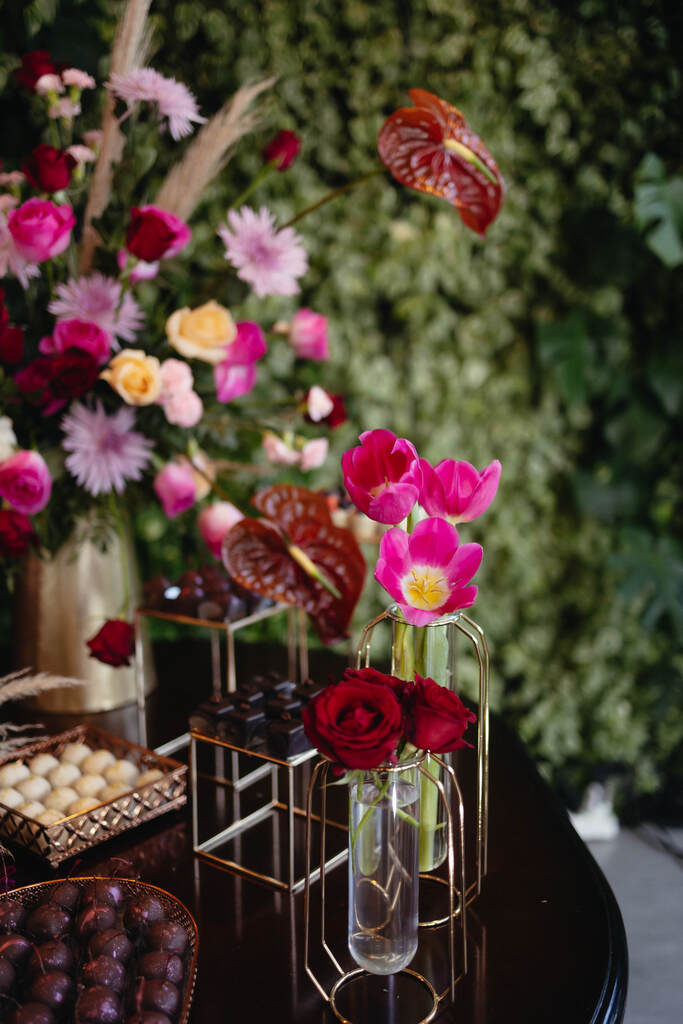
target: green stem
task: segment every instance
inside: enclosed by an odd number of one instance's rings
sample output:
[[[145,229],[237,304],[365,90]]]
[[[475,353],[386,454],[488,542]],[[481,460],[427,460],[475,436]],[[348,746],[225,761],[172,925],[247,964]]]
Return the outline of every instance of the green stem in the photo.
[[[381,173],[385,172],[385,167],[382,165],[339,187],[327,193],[319,200],[300,211],[292,218],[281,227],[283,229],[291,226],[310,213],[318,209],[347,191]]]
[[[260,170],[241,194],[229,205],[228,209],[234,209],[240,207],[249,196],[270,174],[275,168],[277,161],[273,161],[264,166]]]

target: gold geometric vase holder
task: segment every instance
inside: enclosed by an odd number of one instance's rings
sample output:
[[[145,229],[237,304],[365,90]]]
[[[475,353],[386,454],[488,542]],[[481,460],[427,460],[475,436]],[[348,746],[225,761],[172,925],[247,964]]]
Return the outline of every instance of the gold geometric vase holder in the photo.
[[[326,939],[327,890],[324,866],[326,862],[326,826],[322,824],[320,830],[319,868],[311,870],[312,821],[326,822],[328,778],[331,762],[324,759],[316,764],[308,787],[306,833],[306,871],[304,893],[304,965],[308,975],[341,1024],[369,1024],[364,1021],[351,1021],[338,1006],[339,992],[371,974],[362,968],[345,971]],[[433,1002],[429,1011],[417,1021],[409,1024],[429,1024],[443,1007],[446,1000],[455,1000],[455,988],[467,972],[467,960],[464,803],[458,780],[451,766],[436,755],[430,755],[450,780],[450,801],[442,781],[432,777],[422,765],[423,757],[417,767],[418,772],[436,786],[444,812],[448,839],[447,849],[449,912],[443,923],[448,923],[448,948],[449,984],[439,993],[431,980],[408,966],[397,973],[411,978],[427,991]],[[328,990],[311,965],[311,884],[318,879],[320,883],[320,935],[321,947],[338,976]],[[402,772],[406,764],[381,765],[382,772]],[[459,934],[461,954],[456,974],[456,927]],[[316,791],[319,796],[319,815],[313,815]],[[381,975],[385,983],[388,976]]]
[[[448,679],[454,690],[456,678],[456,641],[458,634],[467,637],[476,659],[478,674],[477,756],[476,785],[476,833],[474,867],[470,877],[466,877],[465,893],[467,905],[479,896],[483,879],[487,872],[489,762],[489,655],[484,631],[477,623],[462,611],[457,611],[416,629],[427,630],[446,627],[448,631],[448,648],[452,655],[451,663],[448,667]],[[375,630],[382,622],[390,621],[394,627],[398,623],[405,623],[396,606],[392,605],[365,626],[356,653],[356,668],[370,667],[372,639]],[[432,920],[420,921],[421,927],[430,927],[446,923],[448,916],[441,916]],[[420,874],[421,878],[443,885],[445,880],[430,872]]]

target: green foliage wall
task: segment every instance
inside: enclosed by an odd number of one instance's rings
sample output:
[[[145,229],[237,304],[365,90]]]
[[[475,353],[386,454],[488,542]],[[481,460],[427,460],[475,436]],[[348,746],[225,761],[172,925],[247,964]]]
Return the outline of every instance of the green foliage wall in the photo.
[[[335,436],[335,451],[318,484],[338,484],[338,457],[362,429],[382,424],[412,439],[427,458],[463,457],[479,466],[500,457],[504,473],[496,505],[466,535],[486,546],[477,616],[488,632],[493,650],[496,707],[515,723],[548,775],[571,796],[595,773],[614,771],[624,780],[623,802],[637,793],[668,793],[675,810],[683,736],[683,566],[680,444],[675,435],[683,402],[681,342],[683,201],[680,161],[680,27],[674,3],[585,0],[566,15],[539,0],[342,0],[191,3],[156,0],[153,65],[190,83],[205,113],[213,111],[243,80],[274,72],[278,77],[264,134],[240,150],[198,215],[215,221],[260,164],[259,147],[276,127],[294,128],[304,139],[302,160],[262,198],[285,218],[335,186],[375,165],[376,130],[412,86],[431,90],[459,107],[495,156],[508,184],[506,204],[484,243],[465,230],[453,209],[378,178],[302,223],[312,264],[301,300],[331,317],[335,385],[349,394],[350,422]],[[35,0],[19,15],[15,4],[0,5],[5,31],[3,69],[39,44],[102,75],[119,5],[110,0]],[[8,145],[16,144],[23,130],[6,107]],[[369,616],[381,596],[369,593],[361,615]]]

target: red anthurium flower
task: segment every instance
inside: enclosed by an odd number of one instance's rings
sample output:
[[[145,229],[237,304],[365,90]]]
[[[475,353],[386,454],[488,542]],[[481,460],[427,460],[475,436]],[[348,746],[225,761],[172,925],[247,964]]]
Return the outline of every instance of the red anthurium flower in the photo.
[[[423,481],[419,501],[429,515],[443,517],[453,523],[472,521],[487,509],[496,495],[501,473],[501,463],[496,459],[479,473],[469,462],[449,459],[443,460],[434,467],[425,459],[420,459]]]
[[[421,483],[421,475],[418,455],[413,445],[407,440],[397,438],[390,430],[376,429],[360,434],[361,446],[346,451],[342,458],[342,467],[346,489],[357,508],[374,521],[395,525],[407,517],[418,499]]]
[[[319,636],[326,643],[333,643],[345,637],[354,607],[360,595],[365,575],[365,560],[351,531],[333,526],[325,496],[293,485],[276,485],[257,494],[251,501],[268,519],[244,519],[234,525],[226,535],[223,545],[223,561],[231,576],[244,587],[279,602],[300,607],[308,613]]]
[[[482,142],[470,129],[461,113],[454,107],[425,90],[416,89],[408,91],[415,107],[399,109],[388,118],[379,133],[378,149],[381,160],[396,180],[414,189],[443,198],[457,207],[464,224],[482,236],[500,211],[504,193],[504,183],[495,161]]]
[[[106,621],[101,628],[87,643],[91,652],[90,656],[106,664],[116,667],[128,665],[134,652],[134,627],[128,622],[118,619],[114,619]]]
[[[425,625],[447,613],[471,606],[476,598],[477,586],[467,585],[478,569],[482,558],[482,547],[475,543],[460,545],[457,529],[442,518],[433,517],[419,522],[411,534],[396,526],[382,536],[375,577],[398,604],[406,621],[415,625]]]
[[[46,144],[40,144],[32,152],[30,156],[22,163],[22,170],[30,184],[40,191],[51,193],[67,188],[71,180],[72,169],[76,166],[76,161],[72,155],[65,151]]]

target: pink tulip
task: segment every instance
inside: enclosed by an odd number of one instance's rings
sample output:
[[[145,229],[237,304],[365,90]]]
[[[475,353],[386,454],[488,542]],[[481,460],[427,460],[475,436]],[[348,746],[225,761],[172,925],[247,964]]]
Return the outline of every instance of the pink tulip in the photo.
[[[421,475],[418,455],[413,445],[405,439],[398,439],[390,430],[376,429],[360,434],[361,446],[349,450],[342,456],[342,466],[345,486],[354,504],[370,518],[378,522],[395,525],[407,517],[418,499],[421,483]]]
[[[187,466],[172,462],[166,465],[157,475],[154,481],[154,490],[161,502],[165,513],[168,518],[173,518],[194,504],[196,497],[196,482],[190,469]]]
[[[398,527],[386,532],[380,541],[380,552],[374,576],[398,604],[407,623],[422,626],[450,612],[471,606],[476,598],[477,586],[467,585],[481,563],[482,549],[478,543],[460,545],[457,529],[442,518],[434,517],[419,522],[410,535]]]
[[[319,467],[324,463],[328,453],[329,446],[329,442],[327,438],[317,438],[306,442],[302,448],[301,455],[300,467],[302,471],[307,471]]]
[[[230,529],[245,516],[233,505],[229,502],[219,501],[203,509],[199,514],[197,522],[200,533],[204,541],[211,552],[216,558],[220,558],[223,539]]]
[[[426,459],[420,459],[423,481],[419,499],[421,505],[429,515],[440,516],[447,519],[452,523],[472,521],[487,509],[496,495],[501,473],[501,464],[497,459],[479,473],[469,462],[447,459],[442,461],[433,468]]]
[[[59,322],[55,325],[52,337],[44,337],[39,344],[40,351],[47,355],[60,354],[72,347],[79,348],[90,353],[101,366],[109,360],[112,337],[96,324],[88,321],[76,319],[70,319]]]
[[[289,342],[298,357],[321,361],[329,360],[329,351],[327,333],[327,318],[306,308],[298,311],[294,316],[291,322],[289,336]]]
[[[34,198],[28,200],[19,207],[9,213],[8,224],[17,252],[22,258],[31,262],[42,262],[63,252],[69,243],[71,230],[76,222],[70,205],[58,206],[49,201]]]
[[[4,498],[14,510],[25,515],[32,515],[41,511],[47,504],[51,496],[52,480],[46,464],[39,452],[29,450],[21,450],[0,464],[0,498]]]

